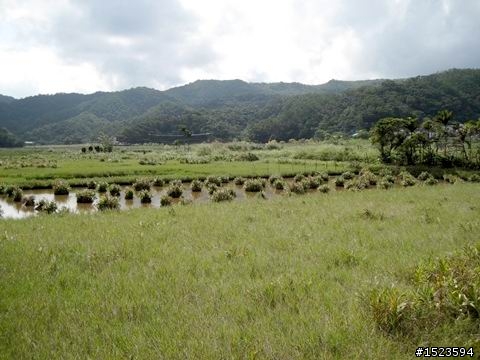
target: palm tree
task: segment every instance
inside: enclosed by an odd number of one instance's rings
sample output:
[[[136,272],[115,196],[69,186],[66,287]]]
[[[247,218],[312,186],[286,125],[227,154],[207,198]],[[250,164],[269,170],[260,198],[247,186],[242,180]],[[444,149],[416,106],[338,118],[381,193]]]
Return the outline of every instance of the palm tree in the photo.
[[[447,152],[447,142],[448,136],[447,127],[448,123],[452,120],[454,114],[450,111],[445,109],[438,112],[435,118],[435,120],[443,125],[444,149],[444,155],[446,158]]]

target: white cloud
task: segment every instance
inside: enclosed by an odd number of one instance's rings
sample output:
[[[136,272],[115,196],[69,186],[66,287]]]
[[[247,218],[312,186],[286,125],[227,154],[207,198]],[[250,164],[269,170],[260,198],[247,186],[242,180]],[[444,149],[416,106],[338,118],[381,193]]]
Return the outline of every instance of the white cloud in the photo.
[[[24,96],[38,92],[111,90],[137,86],[150,86],[162,89],[201,78],[231,79],[238,78],[250,81],[297,81],[307,83],[320,83],[332,79],[355,79],[379,77],[402,77],[438,71],[453,67],[478,67],[480,56],[477,40],[480,36],[480,2],[476,0],[372,0],[368,1],[346,0],[242,0],[162,0],[158,1],[140,0],[134,2],[111,0],[0,0],[0,93]]]

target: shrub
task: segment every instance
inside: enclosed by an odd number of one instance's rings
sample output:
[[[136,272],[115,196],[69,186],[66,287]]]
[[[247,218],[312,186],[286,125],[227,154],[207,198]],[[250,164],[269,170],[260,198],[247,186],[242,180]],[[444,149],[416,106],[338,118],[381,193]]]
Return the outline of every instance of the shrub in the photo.
[[[385,175],[383,178],[383,180],[388,182],[392,184],[396,183],[395,182],[395,177],[391,175]]]
[[[129,188],[126,188],[125,191],[125,199],[128,200],[132,200],[134,197],[134,193],[133,189]]]
[[[76,194],[76,199],[77,203],[93,203],[95,199],[96,195],[94,190],[88,189],[83,189],[85,190],[78,191]]]
[[[480,276],[478,270],[480,263],[480,245],[467,247],[461,252],[441,259],[429,260],[417,267],[409,277],[413,289],[400,292],[398,288],[374,289],[370,291],[368,298],[368,305],[373,319],[379,328],[389,334],[407,336],[415,342],[419,340],[427,342],[434,340],[436,329],[444,329],[449,328],[456,337],[461,340],[461,346],[470,347],[478,343],[478,321],[480,313],[480,298],[478,294],[480,287]]]
[[[258,192],[262,190],[263,188],[263,184],[261,180],[259,179],[249,179],[245,181],[244,188],[246,192]]]
[[[17,202],[21,202],[23,198],[23,190],[20,188],[16,188],[13,193],[12,195],[13,201]]]
[[[460,177],[450,174],[444,174],[443,177],[444,181],[448,182],[446,183],[454,184],[462,179],[458,178]]]
[[[201,192],[202,190],[203,183],[199,180],[196,179],[191,182],[190,187],[192,192]]]
[[[421,173],[420,173],[417,178],[417,179],[421,181],[425,181],[430,178],[433,178],[433,176],[429,173],[425,171]]]
[[[340,176],[336,177],[334,182],[335,184],[335,186],[339,187],[343,187],[345,183],[345,180],[343,176]]]
[[[9,197],[13,197],[14,193],[19,189],[21,189],[16,185],[7,185],[4,189],[4,193]]]
[[[22,201],[24,206],[29,207],[35,207],[35,197],[33,196],[27,196],[29,197],[24,197]]]
[[[255,161],[259,160],[259,158],[256,154],[249,152],[245,153],[242,153],[236,156],[235,159],[235,160],[240,161]]]
[[[321,173],[318,175],[324,182],[328,182],[329,178],[329,175],[328,174],[324,172],[325,173]]]
[[[346,171],[348,172],[344,172],[342,175],[345,180],[352,180],[354,178],[354,174],[352,172]]]
[[[318,186],[318,190],[322,193],[327,193],[331,190],[330,189],[329,185],[325,184]]]
[[[276,190],[285,190],[287,188],[287,184],[285,180],[281,179],[274,182],[273,185]]]
[[[220,176],[220,179],[221,183],[225,184],[229,182],[230,180],[229,176],[223,175],[225,176]]]
[[[161,187],[164,186],[165,183],[163,179],[157,177],[153,179],[153,186]]]
[[[0,184],[0,195],[6,194],[5,193],[7,186],[4,184]]]
[[[138,194],[139,199],[140,197],[140,202],[143,203],[151,203],[152,199],[152,194],[147,190],[141,190]]]
[[[213,192],[210,197],[212,201],[216,202],[227,201],[233,200],[236,196],[235,192],[231,189],[227,189],[223,188],[217,190]]]
[[[375,186],[377,183],[377,177],[374,173],[367,169],[365,169],[360,172],[360,177],[362,180],[370,185],[371,185]]]
[[[171,197],[167,195],[163,195],[160,199],[160,202],[161,206],[168,206],[172,204],[172,199]]]
[[[245,182],[245,178],[241,177],[236,177],[233,181],[235,185],[243,185]]]
[[[175,180],[171,182],[167,190],[167,195],[173,198],[178,198],[182,195],[183,191],[183,187],[181,181],[179,180]]]
[[[415,177],[408,172],[406,171],[404,171],[399,174],[401,181],[401,185],[405,187],[413,186],[416,184],[416,180]]]
[[[316,189],[321,185],[323,184],[323,180],[318,176],[314,176],[316,177],[309,177],[305,179],[304,180],[304,184],[306,185],[307,189]]]
[[[109,187],[109,191],[110,195],[115,196],[120,196],[121,188],[119,185],[115,184],[111,184]]]
[[[480,175],[478,174],[474,174],[470,176],[468,180],[471,182],[480,182]]]
[[[211,183],[207,183],[206,186],[207,190],[210,195],[214,193],[219,187],[219,186],[215,185],[217,184]]]
[[[145,190],[150,191],[151,185],[151,183],[149,179],[145,178],[139,178],[141,179],[136,179],[135,183],[133,185],[135,191],[140,191]]]
[[[273,184],[278,181],[283,180],[283,177],[279,175],[271,175],[268,179],[268,180],[271,185],[275,185]]]
[[[426,180],[425,180],[424,184],[432,186],[430,185],[436,185],[438,182],[435,178],[431,177],[429,178]]]
[[[68,195],[70,190],[70,186],[69,185],[66,181],[59,179],[60,180],[56,180],[53,185],[54,195]]]
[[[118,197],[112,196],[111,196],[107,194],[101,197],[97,205],[97,206],[100,211],[111,210],[118,210],[120,207],[120,205]]]
[[[296,176],[295,174],[294,181],[295,182],[300,182],[305,179],[305,176],[302,174],[297,174]]]
[[[54,213],[57,211],[57,205],[54,201],[50,201],[42,199],[42,200],[39,201],[35,208],[36,212],[37,211],[45,212],[49,214]]]
[[[305,188],[305,184],[302,182],[293,182],[290,186],[290,191],[297,194],[304,194],[306,190]]]
[[[95,190],[97,187],[97,183],[95,181],[91,180],[87,183],[87,188],[93,190]]]
[[[208,176],[205,181],[205,185],[208,186],[208,184],[215,184],[217,186],[221,186],[221,184],[222,182],[220,177],[210,176]]]
[[[363,190],[367,188],[369,184],[361,178],[357,178],[355,179],[349,180],[345,182],[344,187],[345,189],[354,191],[357,190]]]
[[[108,183],[104,182],[100,182],[98,185],[98,191],[99,193],[103,193],[107,192],[108,187]]]
[[[377,183],[377,188],[387,190],[393,187],[394,185],[394,184],[384,177],[385,178],[380,179]]]

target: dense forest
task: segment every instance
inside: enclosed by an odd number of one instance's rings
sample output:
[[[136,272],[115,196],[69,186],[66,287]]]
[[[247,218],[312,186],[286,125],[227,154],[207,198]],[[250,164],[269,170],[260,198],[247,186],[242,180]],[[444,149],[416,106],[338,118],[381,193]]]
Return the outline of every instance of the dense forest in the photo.
[[[183,134],[181,130],[186,128],[192,133],[209,133],[211,139],[227,140],[236,139],[246,139],[265,142],[270,139],[285,140],[296,138],[323,137],[335,132],[352,134],[362,129],[368,130],[382,117],[412,117],[422,120],[433,116],[444,108],[453,111],[453,122],[464,122],[480,118],[480,70],[467,69],[459,70],[455,69],[431,75],[397,80],[340,81],[332,80],[322,85],[307,85],[296,83],[249,83],[239,80],[220,81],[214,80],[203,80],[164,91],[145,88],[137,88],[116,92],[99,92],[87,95],[77,94],[40,95],[17,100],[7,96],[0,96],[0,128],[5,128],[9,137],[37,143],[77,143],[94,141],[100,133],[116,136],[118,140],[128,143],[161,142],[172,142]]]

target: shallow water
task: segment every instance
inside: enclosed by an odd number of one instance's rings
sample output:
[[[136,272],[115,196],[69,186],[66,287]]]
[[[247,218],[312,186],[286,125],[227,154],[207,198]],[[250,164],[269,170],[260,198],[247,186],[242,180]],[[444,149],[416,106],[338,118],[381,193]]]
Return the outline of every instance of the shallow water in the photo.
[[[85,213],[97,211],[97,205],[99,198],[98,193],[95,201],[91,204],[81,204],[76,202],[76,193],[86,188],[73,188],[68,195],[54,195],[53,189],[25,190],[23,197],[34,196],[36,204],[41,200],[55,201],[59,209],[66,208],[71,212],[76,213]],[[139,198],[135,196],[133,200],[125,200],[124,196],[125,194],[124,189],[127,187],[123,187],[119,198],[120,202],[120,209],[125,210],[135,208],[160,208],[160,198],[166,194],[167,187],[151,187],[152,198],[152,202],[147,204],[142,204]],[[10,199],[4,196],[0,196],[0,208],[2,212],[2,218],[11,218],[18,219],[27,217],[39,213],[31,207],[26,207],[20,202],[14,202]],[[183,198],[196,203],[209,202],[209,194],[205,188],[200,192],[192,192],[190,189],[190,183],[184,183]],[[236,194],[235,201],[240,201],[251,197],[255,197],[257,193],[246,193],[242,187],[229,183],[222,186],[224,188],[230,188],[234,190]],[[282,192],[268,186],[264,191],[267,198],[271,198],[275,196],[280,196]],[[173,199],[173,203],[178,203],[182,199]]]

